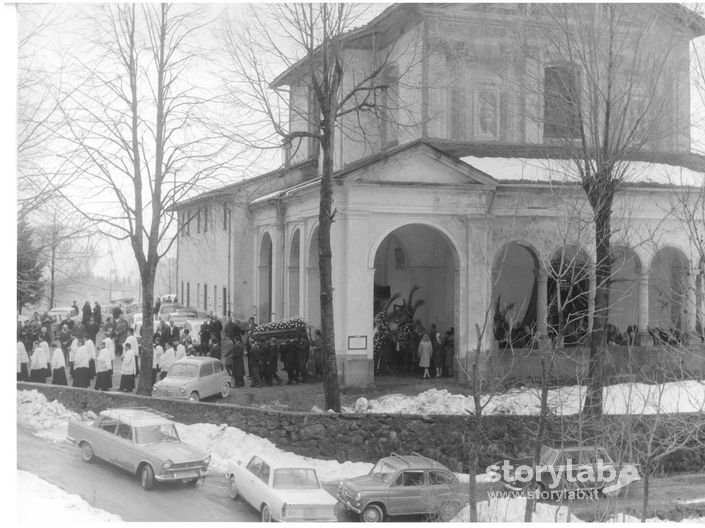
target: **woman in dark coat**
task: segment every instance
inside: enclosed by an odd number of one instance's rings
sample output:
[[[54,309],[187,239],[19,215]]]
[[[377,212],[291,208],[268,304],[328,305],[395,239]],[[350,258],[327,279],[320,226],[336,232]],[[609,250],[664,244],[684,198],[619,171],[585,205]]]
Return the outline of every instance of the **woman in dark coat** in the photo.
[[[234,338],[234,343],[232,357],[232,373],[235,383],[235,387],[244,387],[244,382],[245,371],[244,364],[244,349],[239,335]]]

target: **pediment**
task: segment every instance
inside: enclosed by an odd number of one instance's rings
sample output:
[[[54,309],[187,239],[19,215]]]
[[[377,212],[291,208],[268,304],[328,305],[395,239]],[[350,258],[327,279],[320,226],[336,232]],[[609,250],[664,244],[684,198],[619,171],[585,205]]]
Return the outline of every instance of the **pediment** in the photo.
[[[353,182],[377,184],[404,185],[460,186],[465,185],[493,186],[497,183],[492,177],[458,159],[425,144],[418,144],[391,152],[387,155],[381,154],[374,159],[343,171],[342,178],[347,182]]]

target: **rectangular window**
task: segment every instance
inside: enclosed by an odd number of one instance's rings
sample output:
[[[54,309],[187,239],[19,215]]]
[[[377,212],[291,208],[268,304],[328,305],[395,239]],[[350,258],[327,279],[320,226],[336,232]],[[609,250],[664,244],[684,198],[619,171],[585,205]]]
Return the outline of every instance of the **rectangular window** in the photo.
[[[190,300],[190,282],[187,282],[186,287],[186,305],[189,306],[191,305]]]
[[[217,313],[217,287],[215,284],[213,287],[213,312],[216,313]]]
[[[227,310],[227,304],[228,306],[227,297],[227,288],[223,286],[222,293],[223,297],[222,304],[222,312],[223,316],[227,316],[228,315]]]
[[[223,204],[223,230],[228,230],[229,220],[229,215],[230,213],[228,208],[227,205]]]
[[[203,289],[203,306],[204,311],[208,311],[208,289],[207,284],[204,284]]]
[[[203,209],[204,213],[204,218],[203,229],[204,233],[208,231],[209,217],[208,212],[209,214],[209,209],[207,205],[205,205]]]
[[[182,303],[184,300],[184,283],[185,282],[181,281],[181,293],[180,298]]]
[[[200,207],[197,211],[196,215],[197,225],[197,233],[200,233],[201,231],[201,212]]]
[[[579,86],[579,79],[577,71],[568,65],[557,65],[544,68],[544,139],[572,139],[580,137]]]

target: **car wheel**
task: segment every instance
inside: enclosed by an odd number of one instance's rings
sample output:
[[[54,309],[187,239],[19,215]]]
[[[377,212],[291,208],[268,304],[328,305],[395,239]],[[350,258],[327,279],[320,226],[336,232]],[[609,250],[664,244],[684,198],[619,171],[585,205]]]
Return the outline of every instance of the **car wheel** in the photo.
[[[233,500],[237,499],[239,495],[236,482],[234,476],[229,477],[229,489],[228,493],[229,497]]]
[[[198,393],[194,391],[189,396],[189,401],[193,401],[196,402],[200,401],[200,398]]]
[[[455,500],[449,500],[442,503],[439,508],[438,516],[440,520],[444,522],[448,522],[456,516],[461,509],[461,505],[459,501]]]
[[[199,478],[193,478],[185,481],[186,484],[190,486],[196,486],[197,482],[198,482]]]
[[[224,382],[220,393],[222,398],[226,398],[229,395],[230,391],[230,383],[226,381],[227,382]]]
[[[151,490],[154,486],[154,472],[152,467],[148,464],[144,464],[140,472],[140,482],[143,489],[147,490]]]
[[[383,510],[377,505],[373,504],[368,506],[361,512],[361,520],[364,522],[381,522],[383,519]]]
[[[265,504],[262,508],[261,513],[261,521],[264,522],[272,522],[271,512],[270,511],[269,506]]]
[[[90,463],[94,462],[95,458],[94,451],[90,443],[84,441],[81,445],[81,457],[83,461]]]

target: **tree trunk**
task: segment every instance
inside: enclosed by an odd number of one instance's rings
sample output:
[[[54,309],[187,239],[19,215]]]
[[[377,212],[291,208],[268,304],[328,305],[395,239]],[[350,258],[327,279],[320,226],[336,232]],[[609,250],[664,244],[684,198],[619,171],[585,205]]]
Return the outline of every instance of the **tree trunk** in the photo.
[[[153,306],[155,270],[151,267],[140,274],[141,278],[142,298],[142,311],[143,321],[141,331],[142,340],[141,343],[140,366],[139,382],[137,388],[137,394],[151,396],[152,388],[153,350],[154,322]]]
[[[56,250],[56,223],[53,227],[52,238],[51,254],[50,271],[50,285],[49,304],[49,308],[52,309],[54,308],[55,300],[55,272]]]
[[[534,472],[530,484],[530,490],[536,489],[536,468],[541,464],[541,451],[546,424],[549,411],[547,402],[549,389],[548,384],[550,373],[550,366],[547,366],[546,358],[542,354],[540,362],[541,362],[542,381],[541,390],[541,403],[538,427],[535,439],[533,457],[533,464]],[[528,523],[532,521],[532,515],[537,501],[537,497],[527,497],[524,516],[524,522]]]
[[[603,369],[606,350],[606,330],[609,313],[609,296],[611,265],[611,212],[612,197],[603,197],[593,208],[595,212],[595,233],[596,251],[595,274],[595,299],[593,313],[593,325],[590,337],[590,350],[588,374],[588,387],[583,411],[589,416],[600,416],[602,412]]]
[[[318,240],[319,248],[320,294],[322,349],[324,359],[323,372],[323,383],[326,409],[330,409],[340,413],[340,397],[335,346],[332,271],[331,226],[333,221],[332,210],[332,182],[333,162],[332,158],[333,140],[333,125],[327,126],[323,124],[321,138],[321,147],[323,159],[321,178]]]
[[[650,455],[646,457],[644,469],[643,494],[641,521],[642,523],[646,523],[647,511],[648,513],[649,493],[650,474],[651,468],[651,457]]]
[[[477,444],[478,439],[475,435],[480,422],[479,417],[476,417],[474,421],[475,432],[469,435],[468,458],[469,469],[468,473],[469,477],[468,487],[469,499],[469,521],[473,523],[478,522],[477,505],[477,487],[476,483],[477,477],[478,453]]]

